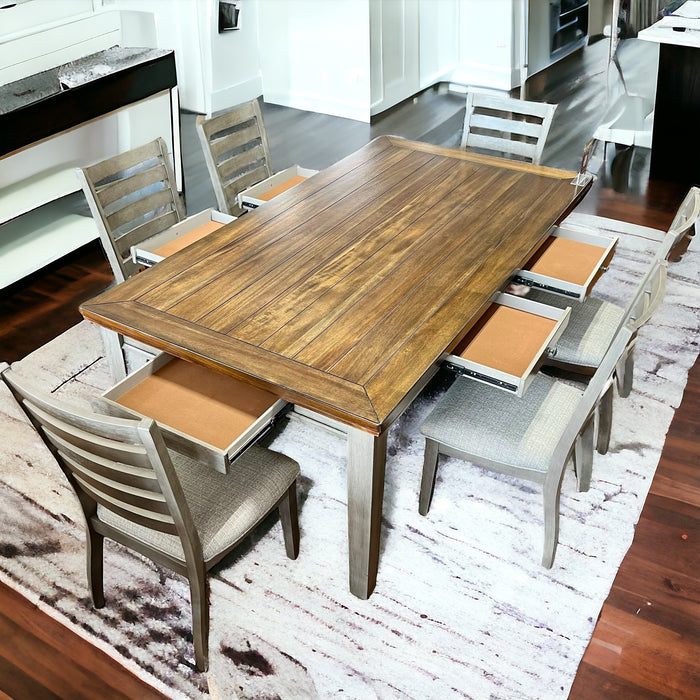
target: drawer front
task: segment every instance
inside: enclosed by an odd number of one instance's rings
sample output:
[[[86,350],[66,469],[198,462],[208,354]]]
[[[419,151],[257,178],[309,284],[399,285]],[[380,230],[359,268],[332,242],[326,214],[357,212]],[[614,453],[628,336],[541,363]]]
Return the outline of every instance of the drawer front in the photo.
[[[191,216],[163,231],[148,238],[137,245],[131,246],[131,256],[134,263],[147,267],[151,267],[165,258],[226,224],[234,221],[236,217],[210,209]]]
[[[512,281],[582,302],[589,293],[612,259],[617,242],[617,237],[599,235],[561,227],[554,227],[550,233],[550,237],[524,268],[516,271]]]
[[[151,417],[157,421],[168,447],[194,459],[201,460],[216,470],[226,473],[237,457],[272,428],[275,422],[290,406],[287,402],[230,377],[162,353],[94,400],[95,407],[103,412],[123,417]]]
[[[239,194],[237,198],[240,207],[247,210],[252,210],[261,206],[286,190],[316,174],[318,170],[308,169],[295,165],[276,173],[262,181],[248,188]]]
[[[566,327],[570,312],[570,308],[560,309],[519,297],[506,294],[497,294],[492,298],[482,317],[453,353],[443,358],[447,367],[460,374],[491,385],[519,396],[524,394],[542,362],[545,354],[553,348]]]

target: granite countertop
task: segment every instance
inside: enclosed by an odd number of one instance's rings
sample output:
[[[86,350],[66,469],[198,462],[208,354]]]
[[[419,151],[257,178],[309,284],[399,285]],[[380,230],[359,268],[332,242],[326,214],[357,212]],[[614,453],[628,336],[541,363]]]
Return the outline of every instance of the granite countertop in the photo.
[[[0,114],[6,114],[34,103],[51,97],[64,91],[77,86],[163,56],[172,51],[168,50],[149,48],[136,48],[115,46],[76,60],[13,82],[0,86]]]

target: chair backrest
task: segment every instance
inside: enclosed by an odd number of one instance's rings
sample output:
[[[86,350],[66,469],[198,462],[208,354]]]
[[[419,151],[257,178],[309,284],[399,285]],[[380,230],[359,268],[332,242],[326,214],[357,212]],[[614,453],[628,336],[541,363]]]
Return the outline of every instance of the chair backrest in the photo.
[[[139,270],[139,266],[131,260],[131,247],[181,221],[186,215],[183,201],[175,186],[175,180],[165,141],[160,137],[152,142],[85,168],[80,168],[76,171],[97,226],[103,246],[117,282],[123,281]]]
[[[614,338],[595,373],[589,382],[577,406],[552,454],[550,461],[550,466],[560,466],[564,464],[578,435],[593,411],[608,382],[611,378],[634,332],[630,325],[623,325],[617,332]]]
[[[683,200],[665,237],[656,256],[660,259],[668,259],[673,249],[690,230],[691,228],[696,227],[700,214],[700,187],[693,186],[688,192]]]
[[[552,121],[556,105],[520,100],[504,96],[495,96],[484,93],[469,91],[467,97],[461,148],[473,148],[482,151],[489,151],[516,157],[536,164],[540,163],[543,149]]]
[[[664,296],[666,283],[667,269],[667,262],[663,259],[655,259],[650,266],[636,290],[634,295],[628,304],[620,326],[629,325],[634,333],[648,321],[658,308]]]
[[[87,521],[94,518],[98,504],[136,524],[165,533],[180,536],[186,556],[201,556],[201,546],[186,502],[158,428],[154,421],[146,418],[139,420],[104,416],[65,405],[32,387],[5,364],[0,366],[0,373],[16,399],[56,459],[77,494]]]
[[[272,175],[269,146],[258,100],[252,101],[216,117],[206,119],[201,115],[196,118],[196,127],[202,146],[206,163],[215,192],[219,210],[232,215],[240,215],[243,211],[238,205],[237,196],[240,192]]]

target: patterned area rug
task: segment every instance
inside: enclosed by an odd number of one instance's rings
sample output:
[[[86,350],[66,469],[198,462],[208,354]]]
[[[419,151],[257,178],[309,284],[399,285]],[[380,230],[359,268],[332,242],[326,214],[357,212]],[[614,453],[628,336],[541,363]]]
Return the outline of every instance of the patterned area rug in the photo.
[[[245,545],[222,562],[211,575],[211,667],[207,675],[193,670],[188,589],[185,580],[111,542],[105,545],[105,609],[91,609],[85,579],[83,523],[77,502],[58,468],[5,389],[0,386],[0,521],[0,577],[172,697],[259,698],[565,698],[619,565],[628,548],[674,411],[698,352],[700,321],[699,253],[692,250],[671,266],[665,300],[658,314],[639,334],[633,394],[626,401],[615,397],[612,445],[607,456],[596,456],[590,492],[577,494],[570,466],[562,486],[560,543],[552,570],[541,569],[541,493],[537,487],[451,459],[442,463],[430,515],[420,517],[417,505],[423,446],[418,427],[446,382],[440,374],[389,433],[381,559],[376,591],[368,602],[349,595],[347,581],[345,447],[343,439],[297,421],[287,423],[271,445],[297,459],[303,471],[300,486],[301,554],[296,562],[286,559],[279,522],[271,516]],[[84,404],[111,384],[98,331],[83,322],[22,361],[15,367],[68,401]],[[612,299],[629,298],[655,246],[641,238],[624,238],[610,270],[597,285],[596,294]]]

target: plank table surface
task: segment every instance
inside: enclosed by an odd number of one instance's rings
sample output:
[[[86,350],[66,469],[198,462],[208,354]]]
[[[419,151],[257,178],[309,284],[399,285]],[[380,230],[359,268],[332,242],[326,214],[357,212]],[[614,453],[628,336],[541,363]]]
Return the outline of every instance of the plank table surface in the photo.
[[[583,197],[588,188],[573,186],[574,173],[383,136],[266,204],[80,306],[84,318],[182,358],[196,362],[269,390],[288,401],[349,425],[348,471],[351,590],[364,598],[372,591],[376,574],[386,432],[438,366],[445,352],[452,351],[485,309],[489,299],[542,244],[550,227],[561,220]],[[355,527],[360,528],[363,571],[353,584]]]

